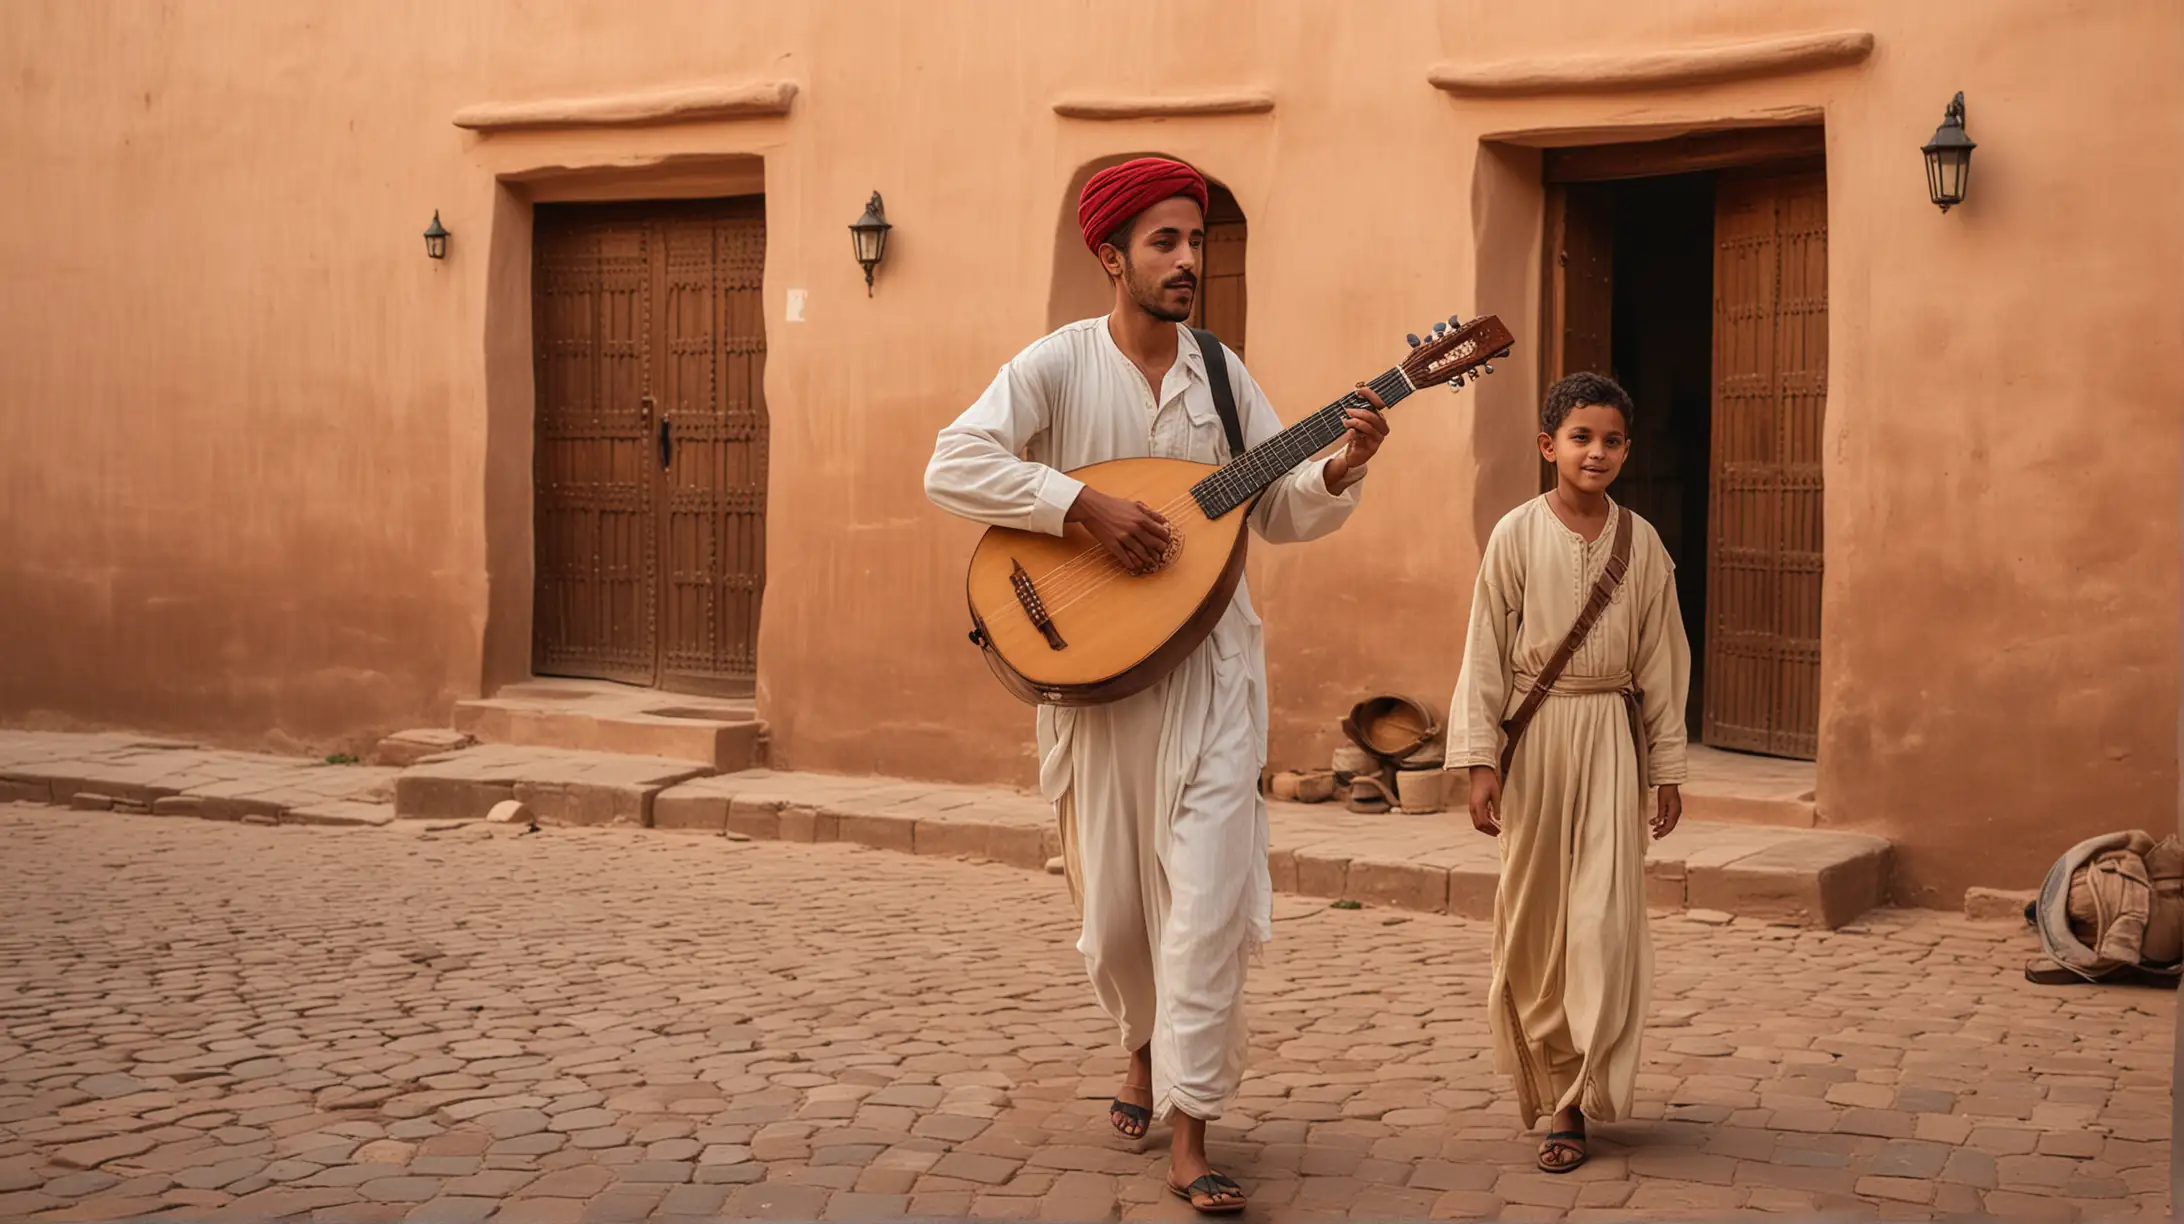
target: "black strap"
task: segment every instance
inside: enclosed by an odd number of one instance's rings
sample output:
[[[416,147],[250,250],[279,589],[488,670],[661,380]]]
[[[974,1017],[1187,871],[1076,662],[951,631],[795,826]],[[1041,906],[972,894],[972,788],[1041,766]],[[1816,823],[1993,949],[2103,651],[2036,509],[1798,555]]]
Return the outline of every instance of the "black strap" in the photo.
[[[1231,460],[1240,457],[1246,449],[1225,359],[1225,350],[1219,338],[1206,329],[1191,328],[1204,357],[1213,399],[1227,437]]]

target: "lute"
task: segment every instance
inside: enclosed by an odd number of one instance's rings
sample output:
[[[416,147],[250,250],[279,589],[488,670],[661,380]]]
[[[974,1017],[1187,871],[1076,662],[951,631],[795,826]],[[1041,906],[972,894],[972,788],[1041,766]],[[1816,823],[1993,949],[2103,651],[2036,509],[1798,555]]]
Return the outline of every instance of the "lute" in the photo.
[[[1079,524],[1068,524],[1061,536],[996,527],[986,529],[968,566],[967,597],[973,625],[970,635],[1005,688],[1027,703],[1078,707],[1115,701],[1141,691],[1166,675],[1205,640],[1229,605],[1244,571],[1250,511],[1269,484],[1344,437],[1347,410],[1371,405],[1354,390],[1220,466],[1166,458],[1119,459],[1072,470],[1067,474],[1108,495],[1144,503],[1164,516],[1170,529],[1169,549],[1154,569],[1133,575]],[[1462,388],[1466,379],[1492,373],[1491,360],[1507,354],[1514,338],[1497,317],[1488,315],[1460,324],[1454,316],[1417,337],[1405,359],[1365,384],[1389,408],[1424,387]]]

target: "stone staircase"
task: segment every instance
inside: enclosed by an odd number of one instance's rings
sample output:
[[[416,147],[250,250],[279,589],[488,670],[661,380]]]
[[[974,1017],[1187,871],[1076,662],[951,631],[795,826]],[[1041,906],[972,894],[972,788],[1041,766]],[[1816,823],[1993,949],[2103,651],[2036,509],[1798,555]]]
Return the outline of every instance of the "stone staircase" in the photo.
[[[491,697],[456,703],[453,730],[484,744],[608,753],[696,762],[715,772],[732,772],[765,764],[768,733],[750,701],[686,696],[598,681],[539,679],[506,686]]]

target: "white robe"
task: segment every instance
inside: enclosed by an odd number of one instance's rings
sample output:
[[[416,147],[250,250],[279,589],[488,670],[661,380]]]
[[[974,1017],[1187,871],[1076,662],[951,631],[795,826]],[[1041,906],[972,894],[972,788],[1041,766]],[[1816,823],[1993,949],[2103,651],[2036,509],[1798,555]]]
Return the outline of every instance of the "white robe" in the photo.
[[[1261,625],[1242,582],[1209,639],[1163,680],[1131,698],[1090,708],[1038,707],[1041,793],[1056,806],[1085,916],[1079,946],[1101,1005],[1118,1024],[1124,1050],[1152,1045],[1156,1118],[1176,1109],[1208,1121],[1222,1115],[1241,1082],[1247,1035],[1242,998],[1247,957],[1271,937],[1267,813],[1257,785],[1266,759],[1267,689]],[[1179,351],[1156,400],[1142,372],[1116,347],[1103,316],[1067,325],[1029,346],[1006,364],[982,396],[939,436],[926,476],[927,495],[941,508],[981,523],[1059,535],[1081,484],[1064,472],[1110,460],[1158,456],[1218,464],[1231,458],[1196,337],[1179,325]],[[1271,484],[1252,513],[1252,529],[1273,543],[1311,540],[1337,528],[1357,506],[1362,481],[1332,495],[1320,459],[1302,463]],[[1283,424],[1233,351],[1223,350],[1247,448],[1280,433]]]

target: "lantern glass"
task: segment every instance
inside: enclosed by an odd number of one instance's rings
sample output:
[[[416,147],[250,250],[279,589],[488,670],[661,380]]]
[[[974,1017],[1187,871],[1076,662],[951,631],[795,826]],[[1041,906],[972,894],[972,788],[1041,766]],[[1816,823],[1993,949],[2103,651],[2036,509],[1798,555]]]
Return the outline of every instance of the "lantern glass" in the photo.
[[[1927,153],[1927,161],[1930,195],[1933,202],[1944,209],[1962,202],[1966,195],[1970,162],[1968,150],[1956,149],[1942,149]]]
[[[887,229],[880,226],[853,226],[853,243],[856,259],[862,264],[877,264],[883,257]]]

